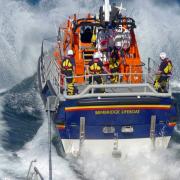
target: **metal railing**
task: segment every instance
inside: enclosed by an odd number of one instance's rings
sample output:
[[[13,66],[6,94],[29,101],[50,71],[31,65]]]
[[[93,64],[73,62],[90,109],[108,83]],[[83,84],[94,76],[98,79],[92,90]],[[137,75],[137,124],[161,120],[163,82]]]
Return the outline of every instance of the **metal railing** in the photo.
[[[133,73],[120,73],[116,75],[120,76],[119,77],[119,82],[115,83],[112,84],[109,78],[112,75],[107,74],[95,75],[75,76],[72,78],[79,78],[81,77],[85,79],[84,83],[82,84],[74,84],[75,88],[78,89],[78,93],[74,95],[68,95],[67,90],[68,82],[67,84],[67,79],[71,78],[73,77],[64,77],[64,81],[63,96],[68,99],[73,99],[89,97],[98,97],[119,96],[163,96],[161,97],[171,96],[171,92],[169,88],[168,93],[159,93],[155,90],[153,86],[153,82],[149,82],[149,75],[147,74]],[[131,79],[132,79],[133,75],[138,77],[142,76],[143,77],[142,82],[138,83],[132,83]],[[97,84],[95,79],[99,76],[103,79],[104,79],[104,83],[102,84]],[[124,76],[129,76],[129,80],[125,83],[120,81],[121,77],[123,77]],[[90,85],[88,79],[92,77],[92,81]],[[102,91],[103,88],[103,93]]]
[[[29,166],[27,176],[26,175],[26,180],[44,180],[44,179],[37,167],[34,166],[34,164],[36,161],[37,160],[32,160]]]
[[[41,63],[42,65],[41,72],[45,80],[44,83],[48,80],[50,81],[56,94],[62,99],[74,99],[88,97],[96,97],[119,96],[152,96],[167,97],[172,95],[171,90],[168,84],[168,93],[160,93],[155,90],[153,86],[154,80],[156,75],[155,72],[155,66],[157,69],[157,63],[149,58],[148,61],[148,67],[145,69],[147,73],[130,73],[125,73],[109,74],[87,75],[68,77],[64,76],[61,72],[61,68],[60,66],[53,57],[53,49],[47,50],[43,46],[43,59]],[[68,95],[67,91],[68,87],[67,79],[72,78],[76,81],[78,78],[84,79],[84,82],[81,84],[74,83],[74,87],[79,91],[74,95]],[[119,81],[116,83],[111,83],[110,77],[114,75],[118,76]],[[97,84],[95,79],[99,77],[104,80],[102,84]],[[104,88],[104,92],[98,92],[98,90]],[[126,82],[121,80],[126,76]],[[91,84],[89,81],[90,77],[92,80]],[[136,82],[135,78],[140,79]]]
[[[87,97],[95,97],[102,96],[100,97],[113,96],[142,96],[146,95],[153,96],[171,96],[171,93],[169,88],[168,90],[169,93],[159,93],[154,89],[153,84],[153,79],[155,79],[155,75],[151,73],[125,73],[111,74],[89,75],[67,77],[61,74],[60,73],[60,69],[57,65],[56,62],[52,60],[48,66],[45,77],[46,77],[46,80],[50,80],[57,94],[61,97],[63,97],[69,99],[73,99]],[[85,83],[79,84],[74,83],[74,87],[78,90],[78,94],[72,95],[73,96],[68,95],[67,91],[68,87],[68,79],[74,79],[78,78],[83,78]],[[116,83],[111,83],[110,77],[112,76],[114,75],[118,76],[119,81]],[[141,79],[143,80],[138,83],[131,83],[133,82],[133,78],[143,78]],[[97,78],[99,78],[103,79],[103,84],[97,84],[96,79]],[[126,83],[122,82],[122,79],[125,75],[127,79]],[[96,90],[104,88],[104,93],[100,93]],[[90,77],[92,79],[90,84],[89,81]]]
[[[55,60],[55,59],[52,58],[52,51],[50,50],[51,51],[46,51],[45,55],[44,53],[43,62],[43,70],[42,68],[41,73],[43,73],[43,76],[45,80],[44,82],[44,86],[48,79],[50,81],[56,93],[56,94],[60,94],[60,88],[59,86],[61,85],[61,81],[60,76],[62,79],[63,75],[62,76],[60,68],[59,66]]]

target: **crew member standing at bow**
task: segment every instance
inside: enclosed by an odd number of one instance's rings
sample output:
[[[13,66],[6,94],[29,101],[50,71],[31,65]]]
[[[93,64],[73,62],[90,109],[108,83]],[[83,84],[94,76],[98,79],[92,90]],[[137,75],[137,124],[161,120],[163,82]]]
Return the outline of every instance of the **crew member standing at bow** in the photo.
[[[75,93],[74,80],[73,76],[75,71],[74,72],[75,68],[75,65],[74,54],[72,50],[68,50],[67,57],[64,58],[62,62],[62,73],[66,76],[67,88],[67,94],[70,95],[74,95]]]
[[[170,76],[171,76],[172,72],[172,67],[173,67],[172,63],[170,59],[166,57],[166,53],[165,52],[161,52],[160,55],[161,63],[159,67],[159,70],[158,70],[156,78],[154,82],[154,88],[159,92],[163,93],[167,93],[167,88]]]

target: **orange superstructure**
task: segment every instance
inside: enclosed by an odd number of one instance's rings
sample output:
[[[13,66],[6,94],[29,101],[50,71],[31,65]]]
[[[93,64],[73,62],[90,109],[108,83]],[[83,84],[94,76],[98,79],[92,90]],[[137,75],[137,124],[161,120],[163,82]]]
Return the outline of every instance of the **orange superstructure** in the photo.
[[[135,23],[133,19],[123,16],[121,18],[118,25],[113,27],[105,26],[99,19],[89,14],[85,18],[77,19],[77,16],[70,17],[64,27],[59,29],[61,36],[60,48],[61,52],[61,59],[66,57],[68,49],[72,49],[74,53],[75,65],[75,70],[74,74],[76,77],[74,78],[76,83],[80,84],[84,83],[84,75],[88,73],[86,71],[88,64],[92,59],[93,54],[98,51],[102,53],[105,58],[104,64],[108,69],[109,59],[109,54],[110,54],[109,50],[109,46],[112,46],[112,42],[116,41],[116,37],[122,39],[122,43],[126,44],[126,41],[129,41],[128,47],[122,49],[124,55],[119,57],[119,71],[122,75],[121,82],[126,83],[126,82],[135,83],[142,83],[142,68],[143,64],[141,61],[137,44],[134,31]],[[104,43],[106,48],[100,46]],[[126,38],[128,37],[130,39],[123,39],[123,35]],[[104,33],[105,38],[103,40],[102,35]]]

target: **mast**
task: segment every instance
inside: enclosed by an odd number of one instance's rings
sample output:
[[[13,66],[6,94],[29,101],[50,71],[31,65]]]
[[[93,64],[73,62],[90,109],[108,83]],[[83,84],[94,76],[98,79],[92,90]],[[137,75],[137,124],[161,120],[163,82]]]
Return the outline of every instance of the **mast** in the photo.
[[[104,14],[104,18],[105,22],[109,22],[110,18],[111,6],[109,2],[109,0],[104,0],[103,10]]]

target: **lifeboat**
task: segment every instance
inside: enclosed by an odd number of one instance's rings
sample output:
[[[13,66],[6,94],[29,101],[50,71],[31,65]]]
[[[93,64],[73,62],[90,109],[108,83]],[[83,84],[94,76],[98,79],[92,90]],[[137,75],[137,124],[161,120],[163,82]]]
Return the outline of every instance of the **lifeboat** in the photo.
[[[38,62],[38,77],[40,93],[47,111],[50,111],[51,120],[56,135],[53,141],[56,145],[58,153],[62,156],[69,154],[76,155],[84,151],[96,154],[103,154],[117,156],[134,153],[135,149],[139,151],[167,147],[177,119],[177,106],[171,91],[170,85],[167,93],[161,93],[154,90],[153,83],[156,75],[154,69],[152,60],[149,58],[147,67],[141,59],[136,38],[135,31],[136,25],[134,19],[123,15],[124,8],[121,6],[110,5],[109,0],[105,0],[104,5],[100,7],[98,15],[87,14],[85,17],[79,17],[75,14],[69,17],[67,21],[59,27],[57,36],[54,38],[48,38],[42,41],[41,55]],[[94,53],[100,53],[100,59],[106,71],[97,74],[92,74],[89,70],[89,65],[92,61]],[[114,74],[110,70],[110,63],[111,55],[116,43],[120,46],[118,50],[119,55],[116,59],[119,65],[116,73],[117,81],[112,83],[111,78]],[[64,59],[68,57],[68,50],[73,50],[74,65],[73,72],[71,77],[66,75],[63,71],[62,63]],[[68,78],[73,82],[73,87],[76,91],[71,94],[68,93]],[[102,83],[98,83],[94,80],[97,76],[101,77]]]

